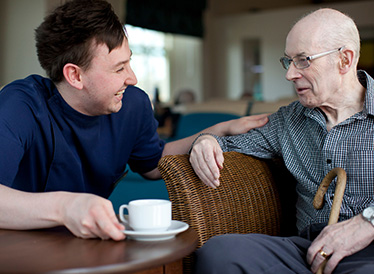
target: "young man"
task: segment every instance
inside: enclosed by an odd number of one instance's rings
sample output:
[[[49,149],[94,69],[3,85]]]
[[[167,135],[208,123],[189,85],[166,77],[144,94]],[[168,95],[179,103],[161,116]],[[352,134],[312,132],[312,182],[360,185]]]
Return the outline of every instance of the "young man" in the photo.
[[[113,189],[115,183],[123,175],[127,163],[135,171],[150,179],[161,178],[156,165],[163,155],[177,153],[187,153],[194,137],[167,144],[159,138],[152,108],[148,96],[135,86],[137,79],[130,66],[131,53],[124,29],[108,2],[99,0],[77,0],[70,1],[56,9],[36,30],[36,42],[38,58],[49,78],[33,75],[7,85],[0,94],[0,228],[15,229],[30,229],[65,225],[74,235],[84,238],[98,237],[104,239],[120,240],[125,238],[123,225],[119,223],[108,197]],[[249,117],[212,126],[207,131],[220,135],[242,133],[255,126],[261,126],[267,121],[266,117]]]
[[[371,221],[374,217],[374,118],[374,79],[363,71],[357,71],[360,48],[360,37],[356,26],[351,18],[333,9],[320,9],[304,17],[293,26],[286,39],[285,57],[281,57],[281,62],[286,70],[286,79],[293,82],[299,99],[269,117],[269,122],[262,128],[253,130],[243,135],[220,138],[204,135],[197,139],[193,147],[190,160],[200,178],[208,185],[214,187],[219,187],[219,170],[223,163],[222,151],[232,150],[264,158],[282,157],[288,169],[297,180],[297,226],[301,237],[284,238],[261,235],[230,235],[213,238],[197,252],[197,273],[315,273],[327,256],[326,273],[372,273],[374,269],[374,227]],[[347,184],[340,213],[340,222],[326,227],[331,208],[334,192],[333,186],[327,190],[323,209],[317,211],[313,206],[313,199],[319,185],[327,173],[335,167],[344,168],[347,174]],[[320,233],[315,239],[306,236]]]

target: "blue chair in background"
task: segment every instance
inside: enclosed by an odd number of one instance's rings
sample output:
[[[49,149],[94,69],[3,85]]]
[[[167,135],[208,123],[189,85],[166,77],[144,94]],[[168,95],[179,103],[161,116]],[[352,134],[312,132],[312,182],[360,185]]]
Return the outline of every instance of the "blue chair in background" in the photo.
[[[118,215],[119,206],[123,204],[128,204],[129,201],[139,199],[165,199],[169,200],[168,192],[167,191],[164,180],[147,180],[137,173],[132,172],[127,165],[128,172],[125,177],[120,180],[112,193],[109,198],[113,205],[115,211]]]
[[[178,121],[174,137],[173,137],[166,141],[171,141],[176,140],[190,136],[204,129],[214,125],[218,123],[234,119],[240,118],[241,116],[235,114],[227,113],[205,112],[199,112],[197,113],[192,113],[181,115]]]

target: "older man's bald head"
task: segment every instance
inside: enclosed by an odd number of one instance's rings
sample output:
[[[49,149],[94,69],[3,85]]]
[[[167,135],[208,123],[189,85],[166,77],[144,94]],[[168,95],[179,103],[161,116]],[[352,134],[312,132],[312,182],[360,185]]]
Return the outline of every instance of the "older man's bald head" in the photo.
[[[291,37],[295,42],[295,38],[300,43],[300,47],[308,48],[313,47],[314,50],[319,51],[330,50],[344,46],[354,51],[355,54],[354,61],[357,64],[359,58],[360,48],[360,39],[358,30],[356,24],[350,17],[339,11],[328,8],[324,8],[315,11],[304,16],[293,26],[287,37],[287,41],[291,41]]]

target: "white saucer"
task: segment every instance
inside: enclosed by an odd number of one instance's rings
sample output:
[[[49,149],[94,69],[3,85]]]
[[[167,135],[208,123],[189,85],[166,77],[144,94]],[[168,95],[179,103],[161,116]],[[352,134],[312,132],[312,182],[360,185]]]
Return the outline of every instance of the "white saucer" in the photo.
[[[127,228],[123,231],[128,237],[129,238],[140,241],[157,241],[166,240],[174,238],[177,234],[182,232],[188,229],[189,225],[186,223],[181,221],[173,220],[172,219],[171,224],[171,226],[167,229],[169,230],[159,232],[145,231],[135,231],[130,228]]]

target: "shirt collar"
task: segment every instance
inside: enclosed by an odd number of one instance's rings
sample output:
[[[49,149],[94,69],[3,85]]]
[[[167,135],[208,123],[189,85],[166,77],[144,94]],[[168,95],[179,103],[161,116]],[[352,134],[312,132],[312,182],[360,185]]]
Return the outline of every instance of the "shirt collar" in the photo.
[[[362,86],[366,88],[366,92],[364,102],[364,107],[362,112],[364,115],[367,114],[374,115],[374,79],[368,74],[364,71],[359,69],[358,74],[358,78]]]

